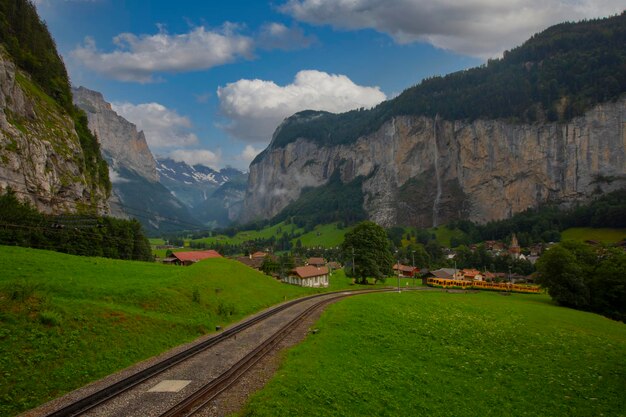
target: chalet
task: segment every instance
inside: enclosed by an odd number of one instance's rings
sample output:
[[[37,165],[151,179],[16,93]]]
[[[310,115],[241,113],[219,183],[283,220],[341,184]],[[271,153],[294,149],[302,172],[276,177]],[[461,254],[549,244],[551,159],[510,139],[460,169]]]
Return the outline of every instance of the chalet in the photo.
[[[222,257],[219,253],[214,250],[207,250],[205,251],[176,252],[175,252],[168,258],[164,259],[164,263],[167,263],[187,266],[205,259],[216,258],[220,258]]]
[[[324,258],[318,257],[312,257],[308,259],[307,264],[308,265],[314,266],[317,267],[322,267],[326,265],[326,260],[325,262]]]
[[[413,277],[417,274],[419,273],[419,268],[414,267],[396,263],[393,267],[394,272],[403,277]]]
[[[451,268],[441,268],[437,270],[430,271],[429,275],[433,277],[447,279],[463,279],[463,275],[462,275],[461,271]]]
[[[462,269],[461,272],[464,278],[464,279],[472,281],[483,281],[483,276],[479,270],[473,269]]]
[[[327,267],[317,267],[310,265],[306,266],[294,268],[289,275],[283,278],[282,281],[286,283],[307,287],[328,287],[329,283],[329,271]]]
[[[338,270],[342,268],[342,265],[338,262],[332,261],[327,263],[328,268],[332,271],[334,270]]]
[[[249,257],[251,259],[255,259],[260,258],[262,259],[266,257],[266,256],[270,254],[268,252],[258,251],[257,252],[250,254]]]

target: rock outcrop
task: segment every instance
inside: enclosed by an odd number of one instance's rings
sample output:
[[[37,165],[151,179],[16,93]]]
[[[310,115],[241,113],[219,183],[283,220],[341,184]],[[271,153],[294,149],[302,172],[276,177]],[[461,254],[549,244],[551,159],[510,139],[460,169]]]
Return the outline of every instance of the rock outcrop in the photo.
[[[303,137],[283,147],[270,146],[251,166],[241,222],[271,218],[299,196],[303,187],[316,187],[325,184],[337,169],[344,184],[363,175],[364,207],[370,219],[384,226],[399,224],[426,227],[441,224],[454,219],[467,219],[478,222],[502,219],[529,208],[548,202],[571,203],[588,199],[595,194],[626,186],[626,98],[598,105],[583,115],[566,123],[513,124],[497,120],[453,121],[417,116],[398,116],[391,119],[375,132],[361,137],[353,144],[333,146],[319,146]]]
[[[96,211],[100,214],[108,214],[110,209],[107,203],[108,193],[106,185],[94,184],[86,173],[85,157],[72,118],[53,100],[49,97],[30,79],[29,75],[18,69],[4,51],[0,47],[0,131],[0,190],[11,187],[21,199],[28,200],[41,211],[48,213],[56,213]]]
[[[158,174],[156,168],[156,162],[149,148],[143,131],[138,131],[136,126],[116,113],[112,108],[110,103],[106,102],[101,93],[82,87],[72,89],[74,103],[87,114],[90,130],[98,137],[103,154],[108,161],[112,169],[121,166],[134,171],[141,176],[153,182],[158,182]]]
[[[116,113],[101,93],[82,87],[73,89],[73,97],[75,104],[87,114],[89,128],[100,140],[102,154],[109,164],[113,192],[109,201],[114,216],[125,218],[131,217],[136,218],[141,222],[147,232],[153,234],[179,230],[199,228],[202,224],[190,214],[187,206],[159,181],[157,163],[148,146],[144,133],[137,130],[137,126]]]

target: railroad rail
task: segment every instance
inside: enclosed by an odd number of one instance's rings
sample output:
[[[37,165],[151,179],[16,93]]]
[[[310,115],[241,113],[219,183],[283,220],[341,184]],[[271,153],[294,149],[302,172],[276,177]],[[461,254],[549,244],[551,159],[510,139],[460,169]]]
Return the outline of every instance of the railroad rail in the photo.
[[[390,291],[387,289],[380,289],[376,290],[350,290],[335,292],[320,293],[290,301],[257,315],[210,338],[132,375],[84,397],[46,415],[46,417],[74,417],[85,413],[121,394],[206,350],[271,317],[291,307],[304,302],[321,297],[336,296],[316,303],[297,316],[260,346],[255,349],[241,361],[234,365],[227,371],[209,383],[212,387],[202,387],[207,392],[196,396],[193,403],[197,403],[200,398],[205,398],[213,392],[220,390],[212,398],[218,395],[233,383],[277,344],[303,319],[320,306],[344,297],[366,293]],[[177,413],[181,410],[185,411],[186,407],[180,404],[167,412]],[[189,414],[167,414],[163,415],[191,415]],[[243,364],[244,359],[249,362]]]
[[[198,413],[209,403],[241,378],[251,368],[260,360],[265,356],[302,322],[306,318],[315,311],[332,302],[345,297],[371,292],[379,292],[382,290],[370,290],[356,293],[342,293],[332,298],[322,300],[309,307],[295,317],[257,347],[236,363],[228,370],[206,384],[162,414],[158,417],[189,417]]]

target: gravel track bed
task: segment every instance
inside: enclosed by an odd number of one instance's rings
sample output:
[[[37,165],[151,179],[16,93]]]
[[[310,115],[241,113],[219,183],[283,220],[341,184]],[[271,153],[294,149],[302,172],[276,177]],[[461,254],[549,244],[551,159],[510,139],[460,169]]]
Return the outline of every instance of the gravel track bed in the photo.
[[[199,417],[219,417],[232,415],[241,412],[251,395],[264,387],[274,375],[279,368],[288,349],[300,343],[310,334],[311,330],[327,306],[340,300],[336,300],[329,303],[318,309],[301,322],[293,331],[256,364],[240,379],[234,384],[222,393],[196,414]]]
[[[126,416],[146,417],[157,416],[162,413],[201,386],[229,368],[296,315],[315,303],[326,297],[319,297],[295,305],[261,322],[189,359],[119,395],[84,414],[91,417]],[[40,417],[101,389],[203,341],[216,336],[211,334],[186,345],[182,345],[156,357],[147,360],[70,393],[23,414],[24,417]],[[182,380],[191,382],[178,392],[147,392],[163,380]],[[242,321],[248,321],[250,317]],[[239,323],[234,323],[230,327]]]

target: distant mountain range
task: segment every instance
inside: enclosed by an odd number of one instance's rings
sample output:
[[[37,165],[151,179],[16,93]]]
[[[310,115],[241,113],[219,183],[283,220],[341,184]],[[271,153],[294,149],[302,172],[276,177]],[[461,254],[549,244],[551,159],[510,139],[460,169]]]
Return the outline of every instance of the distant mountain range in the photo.
[[[171,191],[173,195],[185,204],[189,208],[191,215],[205,224],[217,226],[225,226],[238,216],[245,193],[247,178],[247,174],[234,168],[224,168],[218,171],[206,166],[198,164],[192,166],[182,161],[176,161],[167,157],[160,157],[156,159],[157,164],[156,169],[159,175],[159,181]]]
[[[120,217],[133,217],[138,219],[150,234],[159,234],[180,230],[198,229],[213,226],[227,226],[237,213],[245,192],[246,174],[233,168],[227,168],[217,171],[203,165],[191,165],[168,158],[155,159],[148,146],[144,133],[133,124],[117,114],[99,92],[80,87],[73,89],[74,103],[87,114],[89,127],[99,139],[102,153],[109,166],[113,189],[109,202],[113,215]],[[222,187],[229,191],[214,194]]]

